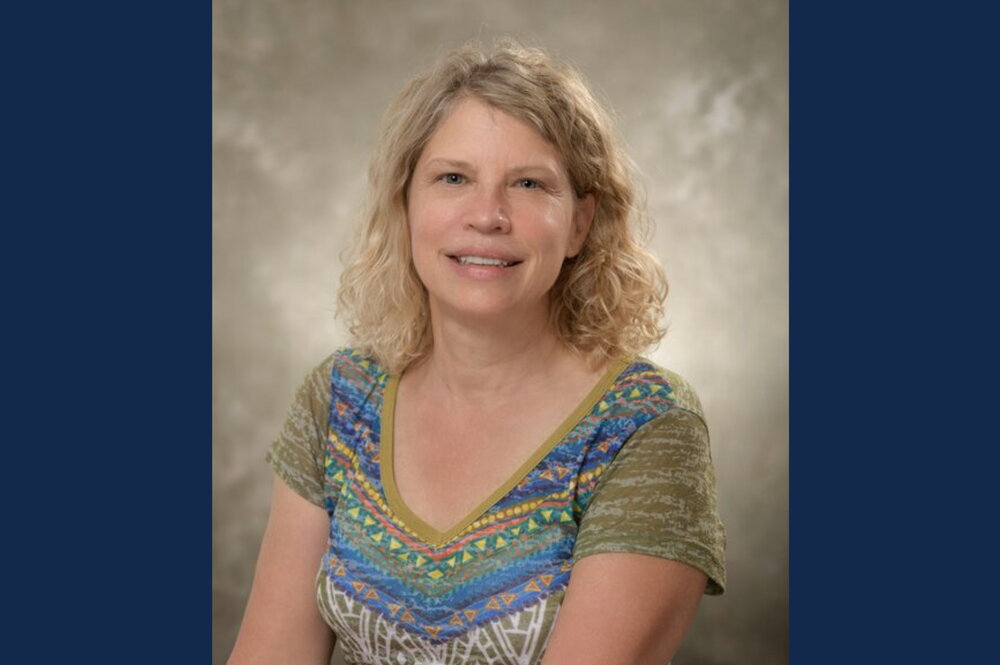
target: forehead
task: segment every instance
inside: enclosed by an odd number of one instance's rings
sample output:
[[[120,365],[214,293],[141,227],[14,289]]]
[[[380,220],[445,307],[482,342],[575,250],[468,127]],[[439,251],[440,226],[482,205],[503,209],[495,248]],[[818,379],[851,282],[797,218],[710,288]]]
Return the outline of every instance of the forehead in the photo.
[[[564,171],[564,162],[557,148],[546,140],[532,125],[475,97],[468,97],[459,101],[432,134],[421,154],[420,162],[438,158],[468,161],[474,159],[502,159],[527,160]]]

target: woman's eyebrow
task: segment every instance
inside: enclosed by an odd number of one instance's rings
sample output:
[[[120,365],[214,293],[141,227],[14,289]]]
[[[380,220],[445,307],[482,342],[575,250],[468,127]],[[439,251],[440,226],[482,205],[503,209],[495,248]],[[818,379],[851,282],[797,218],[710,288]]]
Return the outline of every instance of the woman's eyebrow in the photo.
[[[558,177],[558,170],[548,165],[539,163],[540,164],[533,164],[521,165],[513,167],[508,170],[508,173],[513,174],[544,174],[550,177]]]
[[[530,164],[519,165],[512,167],[507,170],[508,174],[533,174],[541,173],[551,177],[556,177],[559,171],[548,164],[542,163]],[[462,160],[439,157],[429,159],[425,164],[426,168],[449,168],[466,171],[474,171],[475,167],[469,162]]]
[[[469,162],[458,160],[443,158],[432,158],[425,163],[427,167],[441,167],[454,168],[460,170],[472,170],[473,168]]]

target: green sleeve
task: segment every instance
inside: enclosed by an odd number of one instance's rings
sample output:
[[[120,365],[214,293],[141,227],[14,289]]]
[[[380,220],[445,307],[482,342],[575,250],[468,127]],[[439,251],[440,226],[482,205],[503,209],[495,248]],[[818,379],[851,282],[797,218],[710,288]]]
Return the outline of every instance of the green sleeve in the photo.
[[[307,376],[300,387],[290,408],[282,430],[269,449],[265,458],[279,477],[294,491],[314,504],[325,508],[323,489],[325,448],[331,397],[331,374],[334,357],[330,356]]]
[[[631,436],[603,475],[582,518],[574,551],[574,560],[602,552],[624,552],[646,554],[679,561],[699,569],[708,576],[706,594],[722,594],[726,585],[724,564],[725,530],[718,515],[715,479],[707,429],[702,419],[691,411],[676,407],[644,425]]]

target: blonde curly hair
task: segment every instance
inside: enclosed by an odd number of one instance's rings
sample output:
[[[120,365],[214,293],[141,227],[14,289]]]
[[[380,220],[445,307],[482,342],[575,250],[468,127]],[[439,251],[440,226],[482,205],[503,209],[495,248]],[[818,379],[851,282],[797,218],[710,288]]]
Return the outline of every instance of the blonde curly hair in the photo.
[[[398,373],[430,351],[432,343],[427,293],[413,266],[407,221],[407,191],[411,176],[426,142],[460,99],[471,96],[532,126],[561,153],[577,196],[595,195],[595,218],[580,254],[566,260],[550,293],[550,326],[565,345],[596,363],[637,353],[659,342],[665,331],[661,323],[667,286],[659,261],[641,245],[649,229],[645,212],[637,205],[632,163],[621,147],[609,117],[590,92],[582,76],[570,66],[553,61],[542,49],[525,47],[507,38],[489,49],[474,41],[446,54],[434,67],[409,81],[391,103],[384,116],[369,170],[369,197],[365,223],[341,280],[338,296],[339,308],[359,349],[371,355],[392,373]]]

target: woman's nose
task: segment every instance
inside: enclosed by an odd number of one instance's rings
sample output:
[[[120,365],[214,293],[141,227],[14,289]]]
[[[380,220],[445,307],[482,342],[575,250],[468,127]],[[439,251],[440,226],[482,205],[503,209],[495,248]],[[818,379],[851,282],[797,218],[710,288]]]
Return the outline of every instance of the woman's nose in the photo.
[[[468,226],[484,233],[509,233],[511,226],[507,209],[508,205],[505,194],[500,187],[495,188],[489,187],[478,193],[474,198],[472,209],[468,212]]]

